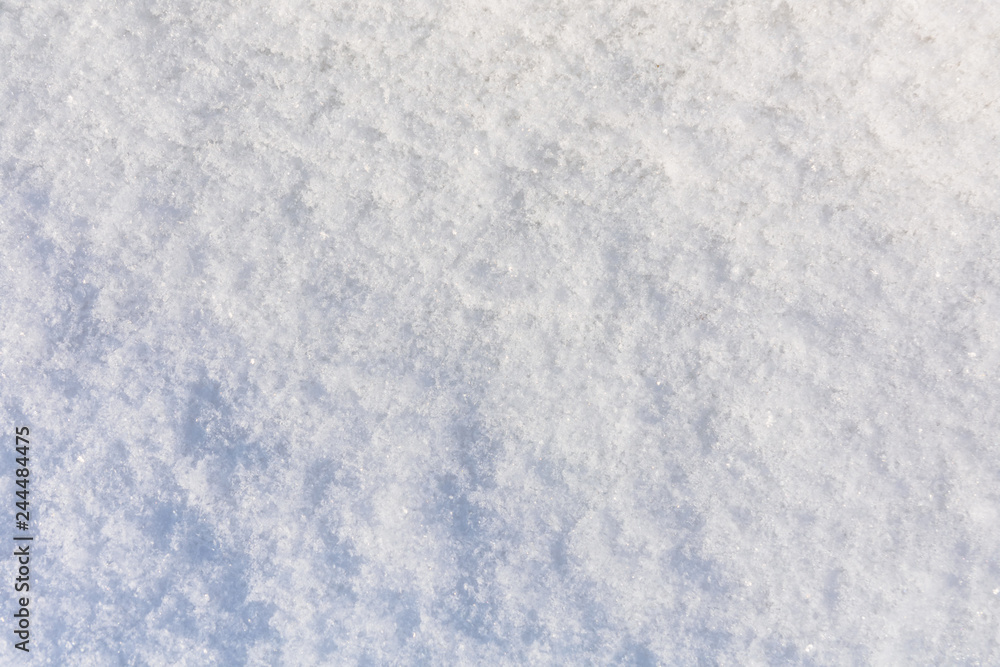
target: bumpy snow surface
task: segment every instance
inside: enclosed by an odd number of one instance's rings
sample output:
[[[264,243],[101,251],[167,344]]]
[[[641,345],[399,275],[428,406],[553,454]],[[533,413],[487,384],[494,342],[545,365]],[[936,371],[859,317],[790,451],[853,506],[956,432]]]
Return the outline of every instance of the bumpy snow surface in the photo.
[[[5,541],[13,532],[15,426],[32,429],[32,655],[13,649],[14,559],[3,557],[2,654],[46,665],[999,665],[1000,658],[1000,4],[986,0],[721,1],[642,0],[247,2],[5,0],[0,7],[0,406],[3,410]]]

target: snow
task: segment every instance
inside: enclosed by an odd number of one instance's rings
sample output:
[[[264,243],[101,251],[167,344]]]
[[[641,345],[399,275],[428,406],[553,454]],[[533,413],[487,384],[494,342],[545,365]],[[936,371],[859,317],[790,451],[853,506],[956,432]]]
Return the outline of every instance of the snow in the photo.
[[[1000,7],[991,2],[645,2],[213,2],[154,0],[120,3],[6,0],[0,7],[0,409],[6,429],[27,425],[33,433],[33,662],[55,665],[614,664],[1000,664],[1000,409],[1000,166]],[[9,591],[0,627],[13,627]]]

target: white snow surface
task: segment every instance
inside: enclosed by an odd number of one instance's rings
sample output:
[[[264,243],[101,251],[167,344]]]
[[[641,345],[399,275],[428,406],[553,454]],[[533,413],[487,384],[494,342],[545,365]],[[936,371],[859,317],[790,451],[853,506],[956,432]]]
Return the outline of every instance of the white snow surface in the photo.
[[[412,2],[4,0],[0,8],[0,402],[8,447],[0,471],[13,525],[13,427],[32,428],[32,665],[1000,665],[1000,4],[990,1],[416,0]],[[13,664],[14,559],[3,558],[2,662]]]

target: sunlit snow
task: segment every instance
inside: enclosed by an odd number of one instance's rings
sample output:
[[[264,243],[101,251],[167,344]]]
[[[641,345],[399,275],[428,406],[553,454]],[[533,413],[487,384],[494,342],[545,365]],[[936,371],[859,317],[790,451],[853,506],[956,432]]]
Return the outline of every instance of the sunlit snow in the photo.
[[[1000,654],[1000,4],[984,0],[712,1],[217,2],[4,0],[0,7],[0,392],[5,438],[25,424],[33,431],[32,665],[998,665]],[[26,658],[13,649],[14,559],[3,558],[2,664]],[[14,453],[0,467],[12,526]]]

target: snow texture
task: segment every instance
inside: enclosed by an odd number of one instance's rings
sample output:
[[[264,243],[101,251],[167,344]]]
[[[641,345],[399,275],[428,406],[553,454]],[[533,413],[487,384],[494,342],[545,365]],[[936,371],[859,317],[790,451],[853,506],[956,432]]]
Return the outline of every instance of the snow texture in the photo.
[[[31,665],[1000,665],[1000,4],[987,0],[713,0],[232,2],[3,0],[0,16],[0,398],[5,434],[24,424],[33,431],[32,515],[37,527]],[[11,584],[3,583],[4,664],[14,662]],[[0,471],[13,497],[13,454],[6,453]],[[1,575],[11,583],[15,563],[5,557]]]

